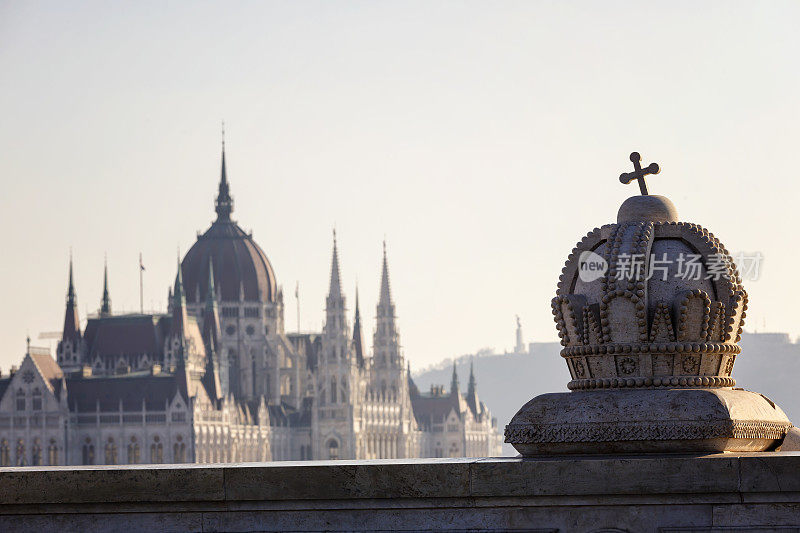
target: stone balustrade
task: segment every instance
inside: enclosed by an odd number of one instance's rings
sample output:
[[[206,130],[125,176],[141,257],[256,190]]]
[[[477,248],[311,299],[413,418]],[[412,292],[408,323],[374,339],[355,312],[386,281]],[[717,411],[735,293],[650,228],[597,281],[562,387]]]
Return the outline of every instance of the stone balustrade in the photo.
[[[476,530],[597,532],[615,530],[646,532],[740,531],[785,532],[785,527],[800,527],[800,452],[765,452],[704,455],[592,456],[569,457],[292,462],[209,465],[160,465],[0,468],[0,531],[140,531],[273,531]]]

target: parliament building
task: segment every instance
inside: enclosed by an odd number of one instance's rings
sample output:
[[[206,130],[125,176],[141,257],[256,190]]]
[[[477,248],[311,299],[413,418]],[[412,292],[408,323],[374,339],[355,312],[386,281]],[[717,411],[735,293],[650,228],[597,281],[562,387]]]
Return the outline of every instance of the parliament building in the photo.
[[[322,332],[289,334],[284,327],[284,297],[271,264],[258,244],[231,217],[233,210],[223,146],[221,175],[216,203],[216,219],[179,263],[166,314],[113,314],[106,272],[100,309],[81,326],[70,258],[64,327],[54,360],[49,350],[30,346],[19,368],[0,378],[0,466],[161,463],[481,456],[500,456],[501,436],[488,408],[479,400],[473,372],[464,391],[454,370],[449,391],[438,385],[423,393],[414,384],[400,344],[385,245],[371,351],[366,340],[357,294],[351,321],[341,284],[338,251],[334,234],[329,289]]]

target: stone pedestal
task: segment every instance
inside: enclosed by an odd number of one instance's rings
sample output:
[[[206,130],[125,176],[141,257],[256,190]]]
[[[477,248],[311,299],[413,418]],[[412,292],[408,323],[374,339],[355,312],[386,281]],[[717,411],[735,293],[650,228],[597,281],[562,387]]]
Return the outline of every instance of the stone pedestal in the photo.
[[[746,451],[768,451],[779,446],[792,425],[782,410],[763,395],[741,389],[723,388],[689,389],[612,389],[543,394],[534,398],[522,407],[506,428],[506,439],[524,456],[547,454],[583,454]]]

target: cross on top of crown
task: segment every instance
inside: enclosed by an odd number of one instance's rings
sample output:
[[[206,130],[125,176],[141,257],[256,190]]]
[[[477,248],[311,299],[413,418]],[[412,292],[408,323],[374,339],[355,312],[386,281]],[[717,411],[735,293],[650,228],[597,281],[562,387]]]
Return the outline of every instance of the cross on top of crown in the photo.
[[[640,190],[642,195],[648,195],[646,180],[646,176],[652,174],[654,175],[660,173],[660,166],[656,163],[652,163],[648,166],[644,168],[640,168],[641,156],[637,151],[630,154],[630,159],[634,166],[634,172],[620,174],[620,182],[624,184],[629,184],[634,180],[638,180]]]

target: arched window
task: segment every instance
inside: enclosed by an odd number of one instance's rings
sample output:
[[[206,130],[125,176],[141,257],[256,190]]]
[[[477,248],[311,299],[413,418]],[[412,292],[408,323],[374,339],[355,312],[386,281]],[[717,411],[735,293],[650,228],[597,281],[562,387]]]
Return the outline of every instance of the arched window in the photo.
[[[154,436],[153,441],[150,448],[150,462],[156,464],[163,463],[163,445],[160,441],[160,436]]]
[[[334,460],[339,459],[339,446],[338,442],[334,439],[330,439],[327,444],[329,459]]]
[[[27,461],[25,455],[26,455],[25,444],[23,439],[18,439],[16,449],[16,466],[27,466]]]
[[[458,457],[459,455],[458,445],[454,442],[450,444],[449,456],[452,457]]]
[[[51,439],[48,448],[48,463],[53,466],[58,465],[58,448],[55,439]]]
[[[109,437],[108,441],[105,446],[105,464],[110,465],[116,465],[118,460],[117,447],[112,437]]]
[[[185,443],[182,442],[182,436],[179,435],[177,438],[177,442],[173,445],[173,458],[175,463],[181,463],[185,462]]]
[[[32,449],[32,457],[31,462],[32,466],[42,466],[42,453],[41,442],[37,437],[34,441]]]
[[[135,436],[131,436],[131,441],[128,445],[128,464],[138,464],[140,461],[140,449],[139,445]]]
[[[330,400],[333,404],[337,403],[337,385],[336,378],[332,376],[331,380],[330,391]]]
[[[26,411],[26,403],[25,392],[23,389],[19,389],[17,393],[16,400],[16,411]]]
[[[286,375],[285,375],[281,377],[281,395],[287,396],[291,394],[290,378]]]
[[[32,407],[33,411],[42,411],[42,394],[39,388],[35,388],[33,392]]]
[[[95,464],[95,450],[91,440],[89,437],[87,437],[83,446],[82,455],[82,461],[84,465],[91,465]]]
[[[5,439],[0,440],[0,466],[11,466],[10,453],[9,442]]]

